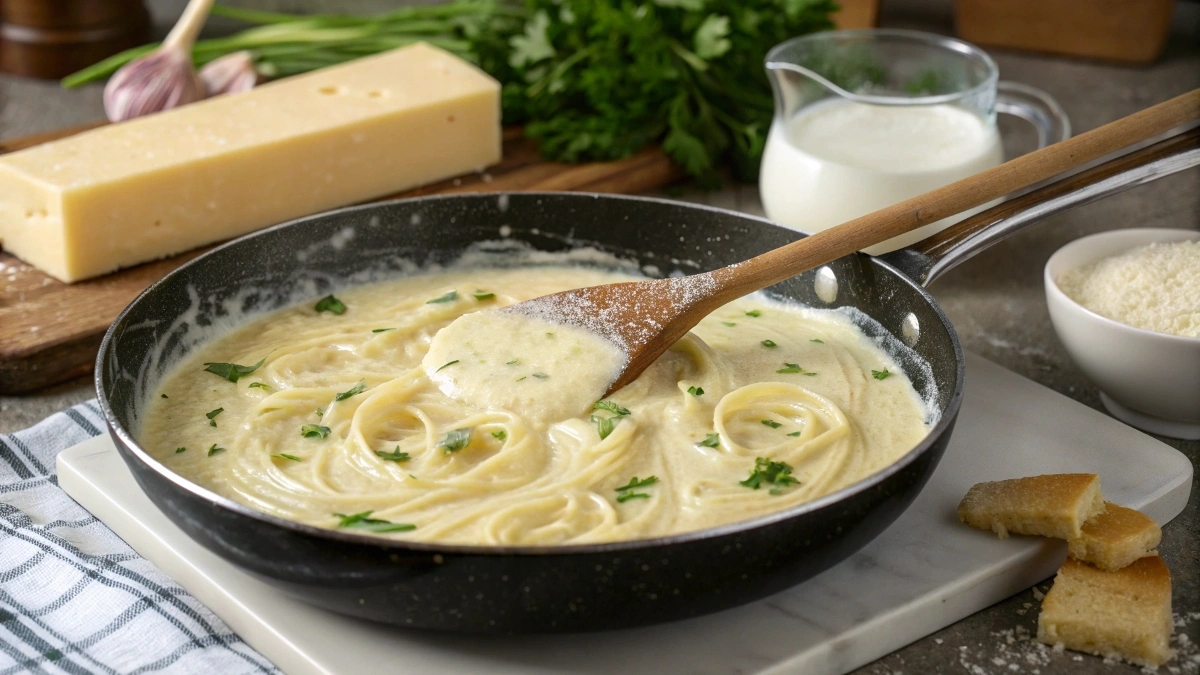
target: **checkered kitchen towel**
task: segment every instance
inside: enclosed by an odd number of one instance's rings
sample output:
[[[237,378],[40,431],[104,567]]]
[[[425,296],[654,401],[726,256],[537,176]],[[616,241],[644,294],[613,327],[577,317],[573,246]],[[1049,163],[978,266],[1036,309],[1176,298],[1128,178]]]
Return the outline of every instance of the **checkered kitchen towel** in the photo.
[[[276,673],[280,671],[240,639],[221,620],[149,562],[144,559],[58,487],[54,457],[61,451],[103,432],[104,423],[94,400],[53,415],[34,427],[18,433],[0,435],[0,674],[33,672],[130,675],[136,673]]]

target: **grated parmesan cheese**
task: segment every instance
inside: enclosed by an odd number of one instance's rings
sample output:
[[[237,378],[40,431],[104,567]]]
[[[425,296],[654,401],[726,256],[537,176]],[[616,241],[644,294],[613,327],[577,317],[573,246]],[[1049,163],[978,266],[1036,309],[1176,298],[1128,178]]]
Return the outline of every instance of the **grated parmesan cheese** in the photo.
[[[1152,243],[1064,273],[1056,279],[1059,288],[1069,297],[1093,312],[1131,326],[1181,336],[1200,337],[1200,241],[1182,241],[1169,243]]]

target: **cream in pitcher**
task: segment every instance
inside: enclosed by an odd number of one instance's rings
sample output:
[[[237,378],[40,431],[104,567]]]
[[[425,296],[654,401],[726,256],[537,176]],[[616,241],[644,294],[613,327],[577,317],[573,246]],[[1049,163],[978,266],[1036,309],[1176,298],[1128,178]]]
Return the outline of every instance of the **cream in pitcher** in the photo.
[[[995,65],[985,53],[955,40],[907,31],[871,30],[824,33],[784,42],[768,53],[767,66],[775,89],[777,110],[764,153],[760,182],[762,201],[768,218],[807,234],[820,231],[998,165],[1004,159],[994,120],[996,110],[1018,113],[1038,124],[1042,144],[1068,136],[1067,122],[1051,99],[1036,91],[1009,85],[998,96]],[[974,211],[926,226],[865,250],[876,255],[906,246],[954,223]]]

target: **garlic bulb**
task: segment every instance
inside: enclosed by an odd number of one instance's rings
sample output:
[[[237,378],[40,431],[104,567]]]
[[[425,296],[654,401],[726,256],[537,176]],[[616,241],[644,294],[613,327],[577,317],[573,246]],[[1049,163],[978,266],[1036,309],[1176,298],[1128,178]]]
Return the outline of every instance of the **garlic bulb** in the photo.
[[[153,52],[128,63],[115,73],[105,87],[103,98],[106,114],[110,121],[117,122],[187,104],[205,98],[205,88],[192,66],[191,50],[197,36],[215,0],[190,0],[180,19],[159,48]]]
[[[255,68],[250,51],[239,51],[220,57],[205,65],[199,72],[199,78],[203,83],[208,96],[243,92],[252,89],[259,81],[259,74]]]
[[[163,49],[131,62],[116,72],[106,85],[103,96],[104,107],[109,121],[117,122],[157,112],[203,99],[205,92],[204,85],[193,69],[190,56],[176,49]]]

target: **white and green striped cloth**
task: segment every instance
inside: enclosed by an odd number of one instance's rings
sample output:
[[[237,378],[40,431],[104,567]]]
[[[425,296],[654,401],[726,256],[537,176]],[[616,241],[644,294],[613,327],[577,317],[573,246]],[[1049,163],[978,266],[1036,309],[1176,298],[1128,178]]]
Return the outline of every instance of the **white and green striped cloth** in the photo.
[[[130,675],[138,673],[278,673],[278,669],[234,634],[227,625],[155,566],[135,553],[128,545],[59,488],[55,468],[56,453],[106,431],[103,420],[94,400],[54,415],[26,431],[0,435],[0,675],[31,672]]]

